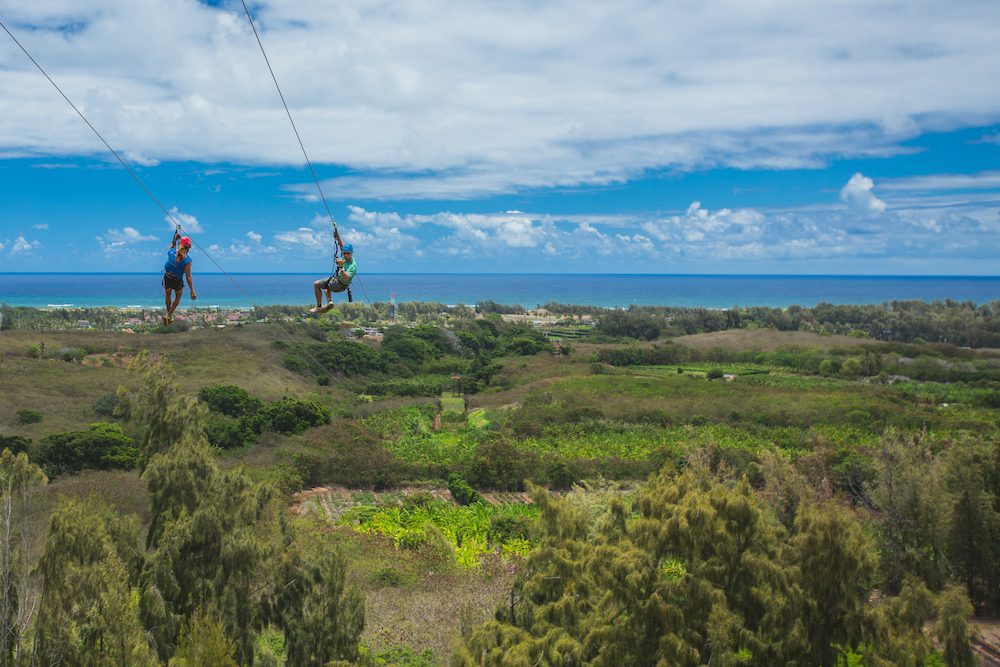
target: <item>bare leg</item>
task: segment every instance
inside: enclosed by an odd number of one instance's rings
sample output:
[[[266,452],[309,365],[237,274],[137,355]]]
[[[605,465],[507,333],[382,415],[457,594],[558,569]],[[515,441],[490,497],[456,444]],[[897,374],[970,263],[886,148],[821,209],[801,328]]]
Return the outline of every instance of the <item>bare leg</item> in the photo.
[[[314,282],[314,292],[315,296],[316,306],[318,308],[322,307],[321,283],[322,281],[318,280]]]
[[[163,324],[167,324],[168,318],[170,314],[171,296],[172,289],[166,287],[165,292],[165,303],[166,315],[162,318]]]
[[[174,312],[178,306],[182,296],[182,290],[175,290],[175,293],[173,301],[168,307],[168,319],[172,321]]]

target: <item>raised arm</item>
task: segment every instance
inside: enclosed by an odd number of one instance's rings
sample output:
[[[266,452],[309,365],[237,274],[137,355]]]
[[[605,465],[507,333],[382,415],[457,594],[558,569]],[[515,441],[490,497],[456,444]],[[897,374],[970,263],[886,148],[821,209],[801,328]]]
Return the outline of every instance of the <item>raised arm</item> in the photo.
[[[172,241],[171,246],[170,244],[169,249],[174,249],[177,245],[178,242],[181,237],[181,232],[179,226],[175,231]]]

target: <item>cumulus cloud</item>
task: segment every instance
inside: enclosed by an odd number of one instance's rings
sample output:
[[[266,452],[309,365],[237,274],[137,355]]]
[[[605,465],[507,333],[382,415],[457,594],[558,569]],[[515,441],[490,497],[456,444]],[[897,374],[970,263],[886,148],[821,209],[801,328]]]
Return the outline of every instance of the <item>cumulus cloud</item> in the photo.
[[[142,234],[133,227],[127,226],[121,229],[108,229],[104,235],[97,236],[97,239],[105,253],[111,253],[120,250],[129,245],[142,242],[156,240],[158,237],[150,235],[148,236]]]
[[[400,9],[394,3],[291,3],[266,0],[253,5],[263,39],[313,161],[348,166],[351,176],[329,182],[332,191],[365,200],[438,196],[458,199],[525,188],[621,182],[652,168],[689,169],[710,166],[816,167],[832,156],[886,155],[904,150],[900,141],[918,132],[975,125],[1000,109],[1000,86],[982,86],[1000,71],[1000,51],[992,47],[1000,8],[973,0],[918,4],[896,13],[894,0],[821,4],[778,0],[763,5],[731,3],[723,13],[710,2],[686,6],[630,0],[581,7],[571,0],[496,5],[429,0]],[[0,9],[34,53],[124,156],[143,165],[172,159],[249,164],[298,164],[302,160],[247,23],[232,3],[68,2],[32,3],[0,0]],[[19,52],[9,49],[0,54],[0,81],[7,104],[0,133],[0,154],[93,155],[95,143]]]
[[[488,214],[442,212],[431,215],[405,215],[395,212],[374,212],[352,205],[349,217],[351,224],[366,230],[373,240],[384,238],[398,243],[409,242],[417,243],[417,238],[399,231],[403,229],[434,228],[447,233],[437,241],[443,252],[450,254],[461,254],[498,248],[535,248],[542,244],[551,232],[547,223],[530,215],[516,211]]]
[[[39,241],[28,241],[23,234],[15,239],[10,249],[9,255],[25,254],[38,247],[41,245]]]
[[[840,196],[841,200],[847,203],[850,208],[856,211],[871,214],[878,214],[886,211],[886,203],[873,194],[874,181],[860,173],[855,173],[841,191]]]
[[[255,243],[260,243],[263,237],[261,234],[257,233],[251,230],[246,233],[247,238],[248,238]]]
[[[176,206],[169,210],[170,215],[164,218],[172,231],[175,227],[175,223],[180,223],[185,233],[200,233],[204,230],[197,218],[193,215],[181,212]]]

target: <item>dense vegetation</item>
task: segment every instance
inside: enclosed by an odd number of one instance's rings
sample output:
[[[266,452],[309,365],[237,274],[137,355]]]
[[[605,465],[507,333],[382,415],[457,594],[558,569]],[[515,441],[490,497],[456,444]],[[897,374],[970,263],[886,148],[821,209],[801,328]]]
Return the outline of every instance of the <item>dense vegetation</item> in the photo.
[[[525,664],[970,665],[969,617],[1000,615],[1000,358],[994,350],[962,348],[963,340],[993,340],[996,307],[948,303],[714,311],[651,308],[612,311],[551,305],[542,327],[521,309],[485,303],[475,311],[428,304],[397,310],[397,323],[378,322],[379,336],[358,330],[382,308],[347,303],[321,319],[298,323],[296,309],[273,308],[255,315],[284,322],[150,336],[101,332],[3,331],[0,420],[0,522],[10,516],[3,551],[0,664],[220,664],[309,665],[344,659],[361,664]]]

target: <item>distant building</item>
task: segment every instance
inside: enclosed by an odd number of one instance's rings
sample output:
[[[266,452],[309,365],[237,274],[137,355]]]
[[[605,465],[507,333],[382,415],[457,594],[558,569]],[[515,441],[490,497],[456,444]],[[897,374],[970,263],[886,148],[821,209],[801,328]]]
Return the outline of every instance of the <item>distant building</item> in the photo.
[[[87,320],[78,320],[77,325],[78,323],[78,328],[83,329],[87,329],[91,328],[91,323]]]

